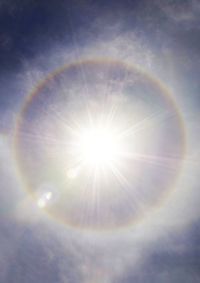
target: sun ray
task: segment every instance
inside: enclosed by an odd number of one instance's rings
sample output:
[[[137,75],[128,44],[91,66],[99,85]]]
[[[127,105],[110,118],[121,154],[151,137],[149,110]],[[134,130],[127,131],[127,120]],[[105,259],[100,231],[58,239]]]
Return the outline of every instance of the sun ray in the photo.
[[[122,186],[121,189],[126,195],[127,201],[129,202],[134,211],[137,205],[141,209],[143,209],[143,201],[141,200],[141,196],[138,192],[137,189],[134,188],[134,186],[137,187],[138,185],[138,180],[134,180],[134,183],[130,184],[126,177],[118,170],[116,166],[111,166],[111,170],[114,175],[121,185]],[[134,195],[132,194],[131,190],[134,190]]]
[[[157,123],[165,119],[167,118],[169,114],[166,110],[164,113],[161,109],[160,111],[153,113],[148,116],[143,118],[143,119],[138,122],[132,124],[131,126],[124,130],[124,128],[121,133],[120,131],[120,136],[122,137],[126,137],[126,136],[135,134],[145,130],[146,130],[148,126],[148,130],[149,129],[151,122],[153,127],[153,122],[156,120]],[[162,120],[157,119],[159,118],[162,119]]]

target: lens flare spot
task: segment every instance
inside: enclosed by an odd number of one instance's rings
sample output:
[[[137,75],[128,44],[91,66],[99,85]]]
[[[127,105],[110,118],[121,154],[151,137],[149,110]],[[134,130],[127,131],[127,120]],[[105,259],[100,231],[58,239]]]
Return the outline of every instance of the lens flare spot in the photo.
[[[37,204],[39,208],[45,208],[48,203],[51,199],[52,197],[52,192],[47,192],[44,194],[38,199]]]

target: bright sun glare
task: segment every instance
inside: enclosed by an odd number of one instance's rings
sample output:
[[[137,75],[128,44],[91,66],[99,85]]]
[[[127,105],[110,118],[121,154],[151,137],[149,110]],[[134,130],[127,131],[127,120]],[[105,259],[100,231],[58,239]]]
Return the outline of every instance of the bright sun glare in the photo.
[[[120,146],[118,141],[117,136],[112,130],[111,128],[103,127],[95,127],[87,129],[86,129],[81,132],[80,137],[78,143],[78,150],[81,161],[87,165],[96,167],[97,166],[104,166],[108,165],[117,160],[118,157],[120,152]]]

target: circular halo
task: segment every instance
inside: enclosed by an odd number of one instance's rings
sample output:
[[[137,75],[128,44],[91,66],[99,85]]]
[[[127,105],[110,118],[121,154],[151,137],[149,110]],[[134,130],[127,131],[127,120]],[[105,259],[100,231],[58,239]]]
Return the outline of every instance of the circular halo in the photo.
[[[170,191],[172,191],[180,171],[185,149],[185,137],[184,124],[180,113],[171,94],[161,82],[138,68],[121,62],[109,60],[86,60],[65,66],[47,76],[26,99],[19,116],[15,134],[15,152],[20,175],[28,192],[33,196],[39,207],[44,209],[50,215],[72,227],[96,230],[109,230],[125,227],[142,219],[147,212],[163,203]],[[120,152],[120,159],[110,165],[109,170],[102,168],[98,171],[81,165],[72,155],[74,140],[70,138],[89,126],[92,120],[93,129],[109,123],[109,131],[116,132],[125,147]]]

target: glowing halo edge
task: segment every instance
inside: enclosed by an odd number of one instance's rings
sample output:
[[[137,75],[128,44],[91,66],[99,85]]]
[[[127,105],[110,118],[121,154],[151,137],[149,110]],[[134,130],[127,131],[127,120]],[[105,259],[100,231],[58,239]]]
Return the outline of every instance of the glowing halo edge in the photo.
[[[153,75],[146,72],[140,66],[131,64],[113,59],[107,58],[96,58],[94,59],[84,59],[79,61],[64,65],[53,72],[49,74],[40,82],[36,86],[26,98],[18,115],[16,121],[14,136],[13,149],[14,153],[17,172],[20,180],[25,191],[35,199],[35,195],[33,191],[29,188],[28,181],[24,175],[21,169],[20,159],[19,154],[17,150],[19,140],[18,131],[19,133],[20,126],[23,120],[23,116],[29,106],[33,100],[48,83],[64,71],[69,69],[73,67],[77,67],[87,63],[94,64],[101,64],[105,63],[114,64],[116,63],[128,69],[137,71],[160,89],[162,95],[168,101],[175,111],[180,128],[182,138],[181,159],[181,163],[176,176],[173,181],[171,186],[165,190],[165,191],[158,200],[154,202],[154,206],[150,206],[149,210],[159,209],[163,203],[166,199],[174,190],[176,184],[181,172],[183,162],[186,152],[187,143],[186,132],[185,126],[181,111],[178,107],[176,102],[171,92],[163,82]],[[68,228],[80,230],[89,230],[92,232],[97,230],[99,232],[105,232],[120,231],[133,225],[140,223],[145,220],[144,214],[148,213],[146,212],[135,218],[131,221],[128,221],[122,225],[108,228],[104,229],[103,227],[95,229],[91,228],[83,227],[61,218],[55,217],[57,216],[51,214],[48,210],[44,209],[47,214],[53,219],[57,220],[63,224],[67,225]]]

